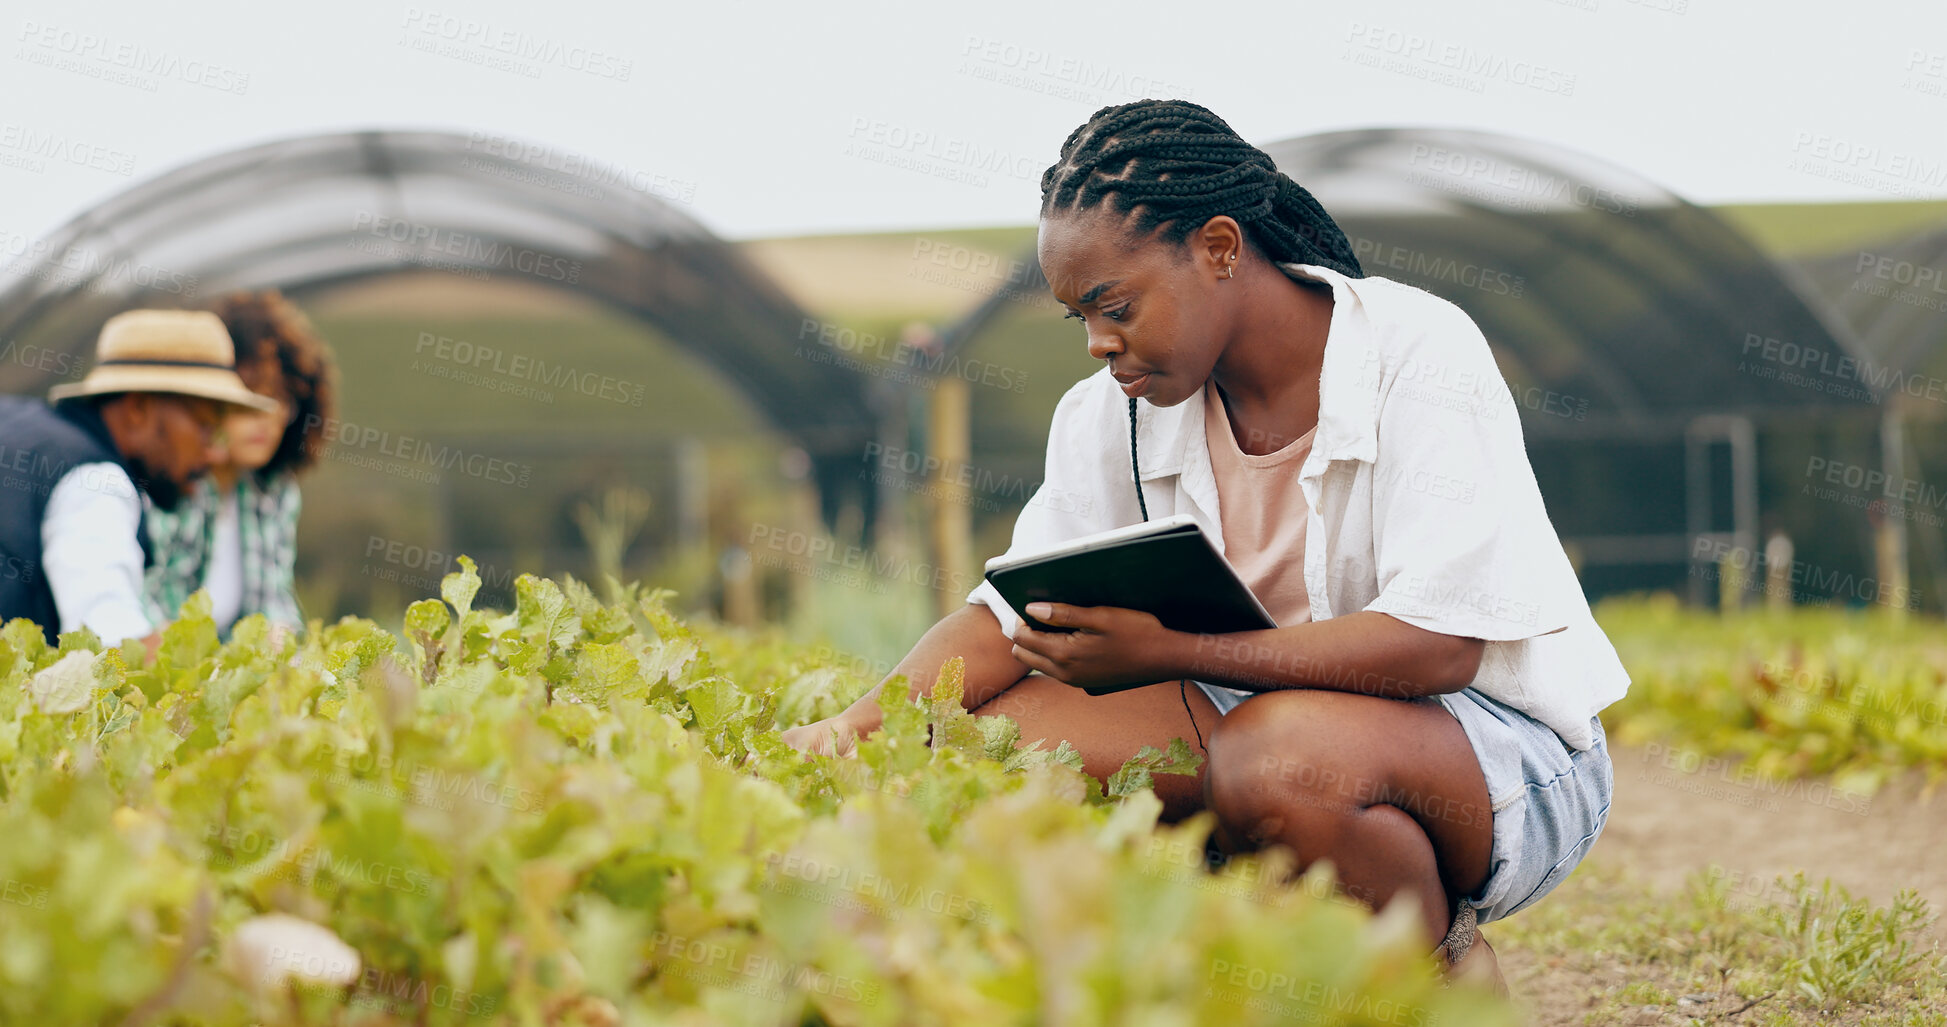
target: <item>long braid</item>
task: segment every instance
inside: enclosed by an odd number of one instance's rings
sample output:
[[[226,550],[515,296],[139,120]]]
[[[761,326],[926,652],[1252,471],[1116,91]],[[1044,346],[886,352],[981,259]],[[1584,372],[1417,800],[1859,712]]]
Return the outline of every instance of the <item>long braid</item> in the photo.
[[[1276,168],[1269,156],[1237,135],[1224,120],[1202,106],[1186,101],[1143,100],[1100,109],[1065,140],[1058,161],[1042,173],[1042,215],[1094,209],[1107,199],[1116,212],[1131,216],[1130,230],[1140,239],[1158,231],[1164,240],[1177,245],[1213,216],[1228,215],[1243,225],[1247,242],[1272,261],[1321,265],[1355,278],[1364,274],[1346,236],[1312,194]]]

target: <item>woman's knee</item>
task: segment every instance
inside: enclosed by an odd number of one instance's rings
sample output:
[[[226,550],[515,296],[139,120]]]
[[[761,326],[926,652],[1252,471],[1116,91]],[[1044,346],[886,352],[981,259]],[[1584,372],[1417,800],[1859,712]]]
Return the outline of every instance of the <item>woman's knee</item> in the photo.
[[[1311,690],[1292,690],[1262,694],[1246,701],[1220,720],[1209,738],[1205,785],[1206,803],[1217,816],[1227,838],[1242,843],[1284,834],[1300,820],[1318,829],[1322,821],[1363,808],[1356,791],[1356,772],[1344,765],[1342,753],[1332,736],[1343,724],[1347,696]]]

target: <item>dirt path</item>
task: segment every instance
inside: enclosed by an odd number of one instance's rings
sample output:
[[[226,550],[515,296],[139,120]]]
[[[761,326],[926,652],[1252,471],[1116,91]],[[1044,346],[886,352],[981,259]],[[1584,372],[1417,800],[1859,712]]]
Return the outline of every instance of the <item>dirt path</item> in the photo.
[[[1619,865],[1661,890],[1679,890],[1689,875],[1700,872],[1722,875],[1733,892],[1769,902],[1778,895],[1769,885],[1776,877],[1803,870],[1812,881],[1827,877],[1858,895],[1886,904],[1900,888],[1915,888],[1942,917],[1931,933],[1947,947],[1947,786],[1928,800],[1918,774],[1883,787],[1870,798],[1834,789],[1824,782],[1758,783],[1715,768],[1692,774],[1682,773],[1683,759],[1666,751],[1648,747],[1615,749],[1615,796],[1607,824],[1589,862]],[[1536,1024],[1580,1024],[1590,982],[1538,966],[1532,954],[1511,950],[1502,965],[1516,996],[1530,1006]]]

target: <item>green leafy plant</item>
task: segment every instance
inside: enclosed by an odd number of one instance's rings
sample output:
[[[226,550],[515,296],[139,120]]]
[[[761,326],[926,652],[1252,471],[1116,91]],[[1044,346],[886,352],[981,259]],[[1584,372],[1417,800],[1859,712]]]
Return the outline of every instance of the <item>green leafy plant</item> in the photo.
[[[1372,914],[1332,896],[1322,872],[1289,883],[1280,859],[1238,859],[1214,875],[1201,864],[1208,817],[1162,826],[1149,774],[1195,771],[1186,746],[1142,754],[1104,783],[1086,775],[1072,747],[1023,746],[1017,724],[961,710],[964,666],[948,660],[927,703],[886,688],[883,727],[846,759],[810,758],[781,744],[779,729],[836,711],[870,686],[848,667],[772,637],[682,622],[659,591],[620,585],[605,603],[579,581],[519,577],[512,611],[478,608],[476,568],[464,557],[433,599],[411,605],[398,636],[356,617],[284,637],[253,616],[220,643],[199,594],[145,664],[139,645],[106,650],[84,632],[51,646],[25,621],[0,627],[0,1022],[193,1024],[1044,1023],[1512,1023],[1511,1007],[1486,993],[1442,986],[1411,918]]]
[[[1633,679],[1626,697],[1601,713],[1613,740],[1635,744],[1661,742],[1707,757],[1733,757],[1742,761],[1738,772],[1766,779],[1825,776],[1837,790],[1866,795],[1906,768],[1921,770],[1934,785],[1947,775],[1947,636],[1938,620],[1919,617],[1895,618],[1882,611],[1800,608],[1715,614],[1686,610],[1668,596],[1600,603],[1596,614]]]

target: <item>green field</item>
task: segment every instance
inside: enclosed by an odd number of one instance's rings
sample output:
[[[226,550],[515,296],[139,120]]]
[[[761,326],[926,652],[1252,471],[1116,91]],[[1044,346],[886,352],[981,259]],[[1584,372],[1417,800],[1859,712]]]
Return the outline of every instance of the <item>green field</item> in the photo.
[[[1020,744],[1012,721],[965,714],[955,666],[944,666],[931,703],[885,702],[887,726],[852,759],[807,759],[779,743],[776,729],[836,712],[877,677],[839,648],[677,619],[662,592],[615,588],[606,604],[577,582],[521,578],[509,612],[474,607],[479,581],[468,569],[406,612],[399,635],[352,618],[276,643],[254,617],[220,646],[200,599],[168,630],[158,661],[145,667],[136,644],[104,652],[83,632],[51,651],[25,621],[0,632],[0,881],[0,1020],[23,1023],[320,1024],[915,1023],[1515,1023],[1518,1008],[1471,987],[1442,988],[1401,909],[1376,917],[1329,894],[1329,875],[1288,882],[1278,854],[1203,869],[1204,818],[1161,827],[1149,775],[1183,768],[1188,747],[1142,755],[1106,782],[1081,774],[1072,750]],[[1589,1024],[1634,1023],[1644,1010],[1739,1012],[1765,1023],[1941,1024],[1944,1008],[1928,903],[1911,894],[1880,904],[1802,881],[1750,892],[1708,875],[1675,897],[1597,867],[1493,934],[1535,989],[1599,980],[1592,995],[1544,993],[1546,1023],[1585,1005]],[[1608,713],[1612,732],[1751,760],[1768,775],[1893,774],[1915,764],[1937,769],[1944,658],[1936,625],[1806,614],[1737,621],[1635,602],[1601,610],[1641,689]],[[1745,669],[1775,658],[1830,669],[1856,715],[1848,729],[1832,710],[1782,726]],[[1872,719],[1911,700],[1922,704],[1919,724]],[[1886,730],[1899,744],[1845,743]]]

